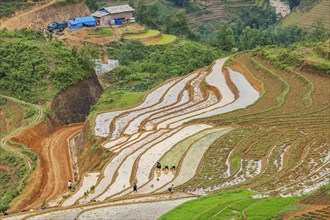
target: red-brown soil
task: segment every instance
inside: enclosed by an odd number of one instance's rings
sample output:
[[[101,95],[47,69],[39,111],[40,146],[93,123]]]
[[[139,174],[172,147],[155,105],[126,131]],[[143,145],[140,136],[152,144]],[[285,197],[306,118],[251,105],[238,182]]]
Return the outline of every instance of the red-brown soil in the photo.
[[[25,189],[22,193],[12,204],[11,211],[18,210],[27,210],[33,208],[38,208],[45,202],[46,204],[51,199],[63,193],[67,188],[67,182],[73,179],[72,168],[70,156],[67,139],[74,133],[82,128],[82,124],[77,124],[58,127],[52,130],[52,126],[48,123],[44,123],[27,130],[18,136],[14,138],[15,141],[20,142],[28,146],[36,152],[39,158],[36,169],[29,179]]]
[[[0,21],[0,28],[7,28],[8,30],[12,30],[16,29],[23,28],[33,27],[35,21],[42,21],[43,25],[38,28],[45,28],[50,22],[54,21],[58,21],[72,19],[75,17],[79,17],[89,15],[90,11],[88,7],[83,3],[69,4],[59,7],[55,7],[52,5],[60,0],[47,0],[46,4],[38,5],[16,12],[14,16],[4,19]]]

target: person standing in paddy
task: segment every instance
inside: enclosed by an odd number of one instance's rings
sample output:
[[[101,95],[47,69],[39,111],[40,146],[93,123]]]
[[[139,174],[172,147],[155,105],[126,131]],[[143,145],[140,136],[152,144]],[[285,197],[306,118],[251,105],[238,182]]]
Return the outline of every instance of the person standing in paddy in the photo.
[[[172,185],[168,188],[168,190],[172,195],[173,192],[173,188],[174,184],[170,184]]]
[[[69,180],[68,184],[68,188],[71,192],[72,190],[72,185],[73,187],[71,180]]]
[[[158,171],[161,171],[161,163],[159,162],[158,161],[156,167]]]
[[[134,183],[133,188],[133,192],[136,193],[137,193],[137,185],[138,184]]]

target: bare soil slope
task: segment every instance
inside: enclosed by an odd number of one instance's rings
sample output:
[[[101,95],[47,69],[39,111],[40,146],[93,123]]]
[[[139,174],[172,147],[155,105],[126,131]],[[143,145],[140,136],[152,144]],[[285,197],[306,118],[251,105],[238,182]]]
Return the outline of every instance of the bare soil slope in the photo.
[[[28,130],[15,138],[15,141],[23,143],[33,149],[38,154],[39,160],[36,170],[28,181],[28,186],[13,204],[12,210],[29,209],[41,206],[43,202],[47,202],[52,198],[63,193],[66,189],[68,180],[73,179],[71,162],[67,140],[70,136],[82,128],[81,124],[72,125],[59,127],[53,130],[47,124],[42,124],[34,128]]]
[[[20,12],[18,12],[12,17],[5,19],[0,22],[0,28],[7,28],[8,30],[12,30],[22,28],[26,28],[38,20],[42,20],[44,23],[44,28],[49,23],[53,21],[58,21],[72,19],[75,17],[85,16],[91,13],[89,9],[85,4],[86,3],[69,4],[59,7],[54,7],[53,4],[59,1],[57,0],[53,0],[40,6],[30,8]]]

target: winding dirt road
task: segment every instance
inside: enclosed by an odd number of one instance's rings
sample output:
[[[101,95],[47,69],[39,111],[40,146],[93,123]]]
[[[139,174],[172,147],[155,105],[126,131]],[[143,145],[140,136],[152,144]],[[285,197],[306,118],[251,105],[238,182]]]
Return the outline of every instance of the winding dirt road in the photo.
[[[27,125],[24,125],[18,128],[14,131],[10,133],[2,139],[1,140],[1,146],[5,149],[22,158],[23,158],[29,169],[29,173],[33,172],[32,171],[32,163],[31,159],[27,156],[18,151],[11,147],[9,141],[13,136],[17,134],[23,130],[36,125],[40,123],[43,117],[43,111],[42,107],[20,100],[8,96],[0,95],[3,97],[10,100],[20,104],[32,106],[38,110],[38,114],[34,121]],[[19,189],[20,189],[25,178],[23,178],[19,187]]]
[[[27,184],[28,186],[13,204],[16,204],[10,209],[14,210],[38,208],[44,203],[47,203],[59,196],[66,191],[68,181],[73,179],[72,166],[68,144],[68,138],[73,134],[81,129],[83,125],[81,124],[76,124],[72,125],[64,126],[55,129],[50,132],[43,135],[38,135],[34,138],[29,140],[24,140],[24,136],[29,135],[29,133],[25,134],[18,138],[18,140],[26,144],[36,152],[39,158],[36,170],[32,175]],[[38,127],[33,132],[38,133]]]

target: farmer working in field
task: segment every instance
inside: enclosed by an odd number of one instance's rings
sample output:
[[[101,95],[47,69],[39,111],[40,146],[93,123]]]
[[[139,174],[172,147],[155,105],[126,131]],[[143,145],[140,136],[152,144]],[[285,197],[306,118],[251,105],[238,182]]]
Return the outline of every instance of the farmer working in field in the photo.
[[[73,185],[71,181],[72,180],[69,180],[68,184],[68,188],[71,192],[72,191]]]
[[[156,167],[159,172],[161,169],[161,163],[159,162],[158,161]]]
[[[134,183],[133,188],[134,193],[137,193],[137,185],[138,184]]]

